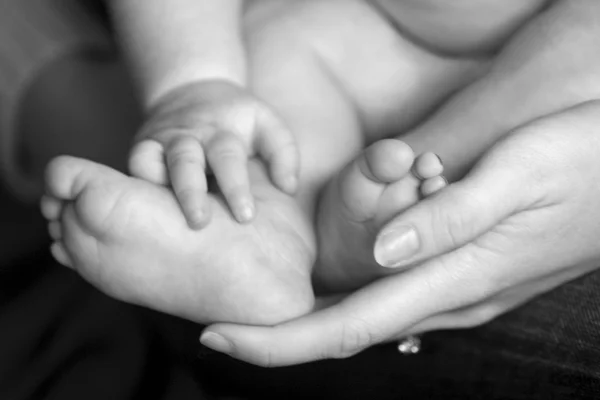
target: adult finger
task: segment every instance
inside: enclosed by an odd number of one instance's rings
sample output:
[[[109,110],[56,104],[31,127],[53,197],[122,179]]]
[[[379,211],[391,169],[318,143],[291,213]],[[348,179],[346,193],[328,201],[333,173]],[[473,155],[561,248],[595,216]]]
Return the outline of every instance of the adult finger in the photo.
[[[254,218],[255,212],[254,200],[251,191],[248,170],[248,152],[246,146],[238,136],[228,132],[218,132],[206,143],[204,144],[206,157],[223,195],[237,221],[242,222],[248,222]]]
[[[296,141],[292,133],[284,123],[271,111],[267,107],[259,109],[257,117],[258,119],[258,127],[259,131],[257,136],[256,149],[259,155],[268,163],[271,177],[275,185],[288,194],[293,194],[297,190],[298,184],[298,175],[300,166],[299,153]]]
[[[207,183],[205,173],[206,162],[205,162],[203,150],[200,144],[194,137],[187,135],[182,135],[172,139],[167,145],[165,152],[165,157],[171,183],[175,195],[179,202],[188,223],[193,228],[202,228],[210,221],[210,211],[207,193]]]
[[[403,268],[459,247],[481,235],[505,218],[529,205],[537,192],[523,190],[532,177],[530,164],[504,157],[510,148],[515,147],[508,143],[503,151],[499,151],[500,146],[486,155],[464,179],[453,184],[404,211],[385,225],[379,233],[375,241],[374,254],[376,261],[382,266],[392,268]]]
[[[478,303],[432,316],[418,323],[404,332],[398,334],[397,339],[407,336],[436,330],[459,329],[471,328],[482,325],[522,305],[531,299],[554,289],[564,283],[574,279],[582,274],[575,268],[570,268],[557,273],[552,273],[540,278],[534,279],[503,291],[495,296]],[[509,267],[510,257],[506,258],[505,268]]]

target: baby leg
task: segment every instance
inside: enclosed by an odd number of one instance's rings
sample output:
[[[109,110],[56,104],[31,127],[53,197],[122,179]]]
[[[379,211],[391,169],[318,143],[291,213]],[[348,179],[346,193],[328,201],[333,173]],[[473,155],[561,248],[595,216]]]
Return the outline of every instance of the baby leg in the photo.
[[[252,49],[252,71],[259,71],[253,78],[254,90],[282,114],[297,137],[302,163],[300,201],[308,215],[312,215],[319,189],[369,142],[394,135],[413,124],[453,90],[476,76],[483,64],[477,60],[446,58],[429,53],[403,38],[364,1],[308,1],[292,3],[273,1],[263,1],[270,7],[252,9],[248,15],[248,22],[265,27],[249,38],[262,44]],[[317,218],[319,253],[315,280],[331,289],[352,288],[364,284],[381,272],[373,256],[374,229],[385,219],[414,203],[420,195],[421,181],[409,173],[415,158],[405,144],[395,140],[384,142],[365,152],[330,184],[323,198]],[[418,170],[425,168],[424,177],[436,179],[425,181],[423,193],[443,185],[439,160],[430,153],[420,158],[416,165]],[[379,162],[392,175],[378,175],[356,167],[367,162]],[[369,198],[367,204],[354,204],[345,211],[343,203],[351,202],[365,193]],[[279,11],[280,18],[269,19],[269,11]],[[289,35],[272,34],[279,31],[293,33]],[[368,267],[376,271],[364,271]]]

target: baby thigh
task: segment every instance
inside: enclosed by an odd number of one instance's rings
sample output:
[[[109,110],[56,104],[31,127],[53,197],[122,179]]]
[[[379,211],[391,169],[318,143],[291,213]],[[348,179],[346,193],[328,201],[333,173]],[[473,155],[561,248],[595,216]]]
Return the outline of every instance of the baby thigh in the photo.
[[[299,197],[312,215],[315,199],[320,187],[354,155],[363,147],[363,139],[361,118],[351,98],[319,55],[312,40],[311,28],[305,25],[306,11],[315,12],[320,8],[319,1],[300,2],[281,0],[258,0],[247,3],[251,6],[245,16],[245,36],[248,54],[249,86],[253,93],[268,103],[283,119],[295,135],[299,147],[301,164]],[[327,32],[323,40],[329,44],[331,32]]]
[[[269,103],[285,120],[295,133],[300,146],[302,169],[301,179],[313,186],[320,185],[369,142],[385,137],[395,136],[417,122],[451,92],[473,80],[481,70],[483,63],[475,59],[445,57],[428,52],[403,37],[364,0],[308,0],[300,2],[281,0],[254,0],[245,14],[245,35],[248,45],[251,90]]]

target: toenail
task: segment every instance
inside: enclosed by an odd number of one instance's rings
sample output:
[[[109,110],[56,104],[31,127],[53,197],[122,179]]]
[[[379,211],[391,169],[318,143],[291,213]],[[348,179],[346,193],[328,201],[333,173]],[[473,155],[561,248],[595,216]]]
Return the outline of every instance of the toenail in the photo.
[[[215,351],[225,354],[231,354],[233,351],[233,346],[230,341],[229,341],[222,336],[216,333],[212,332],[204,332],[200,338],[200,343],[205,346]]]
[[[416,254],[420,248],[420,241],[417,231],[411,226],[398,226],[390,229],[381,233],[377,239],[375,244],[374,255],[375,259],[381,266],[389,268],[396,268],[402,266],[402,263]]]
[[[444,164],[442,158],[436,153],[434,153],[437,158],[438,159],[441,166],[445,165]]]
[[[417,170],[416,163],[414,163],[411,169],[411,172],[415,178],[421,181],[423,181],[425,178],[420,175]]]

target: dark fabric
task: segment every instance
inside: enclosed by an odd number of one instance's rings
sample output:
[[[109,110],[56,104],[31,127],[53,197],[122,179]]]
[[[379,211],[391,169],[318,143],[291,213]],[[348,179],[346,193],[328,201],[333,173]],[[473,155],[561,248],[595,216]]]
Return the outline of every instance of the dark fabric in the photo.
[[[0,400],[56,399],[117,400],[148,399],[204,399],[185,364],[168,351],[157,329],[143,317],[140,309],[109,299],[85,283],[71,271],[56,265],[45,250],[9,267],[0,268],[0,357]]]
[[[197,361],[196,370],[197,378],[211,386],[213,392],[246,395],[250,398],[307,399],[572,399],[600,399],[600,273],[595,273],[558,289],[480,328],[468,330],[432,333],[424,336],[424,349],[417,356],[401,356],[392,344],[373,348],[347,360],[331,360],[304,365],[270,370],[251,366],[208,351]]]

